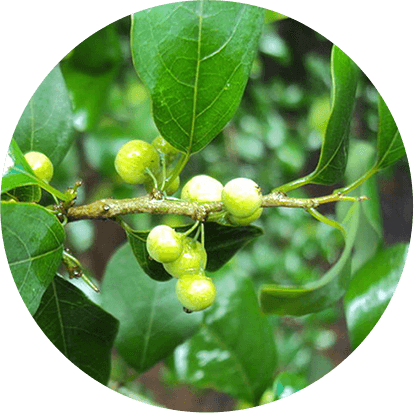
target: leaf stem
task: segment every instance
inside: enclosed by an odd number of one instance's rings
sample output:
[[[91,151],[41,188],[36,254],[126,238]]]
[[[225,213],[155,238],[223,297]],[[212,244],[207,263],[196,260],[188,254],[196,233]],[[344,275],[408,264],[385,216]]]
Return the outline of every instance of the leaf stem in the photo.
[[[346,232],[344,228],[336,221],[326,217],[319,212],[315,209],[314,208],[310,208],[306,210],[315,218],[320,221],[341,231],[345,238]]]
[[[374,166],[358,179],[352,183],[345,187],[340,189],[335,190],[334,193],[341,194],[345,194],[350,192],[359,186],[366,181],[378,171],[377,164],[374,165]]]

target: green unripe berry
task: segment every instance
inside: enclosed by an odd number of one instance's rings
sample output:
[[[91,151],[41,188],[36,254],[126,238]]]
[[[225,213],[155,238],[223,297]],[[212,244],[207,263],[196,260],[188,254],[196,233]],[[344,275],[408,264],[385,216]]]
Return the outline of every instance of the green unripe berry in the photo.
[[[177,260],[181,255],[183,248],[183,236],[179,234],[172,228],[166,225],[158,225],[151,230],[147,238],[146,245],[147,250],[151,258],[160,263],[168,263]]]
[[[177,281],[176,288],[176,295],[181,304],[187,309],[191,311],[201,311],[211,306],[215,299],[216,295],[216,290],[211,278],[205,276],[203,272],[186,274]]]
[[[150,179],[151,179],[146,170],[148,167],[154,175],[159,170],[159,155],[155,148],[150,144],[141,140],[132,140],[121,147],[116,156],[115,161],[115,169],[124,182],[131,184],[140,184]]]
[[[34,151],[27,153],[24,156],[27,162],[35,174],[38,178],[48,182],[52,179],[54,170],[52,163],[48,157],[42,153]]]
[[[207,202],[217,202],[221,201],[221,194],[223,189],[223,185],[217,180],[209,176],[205,175],[198,175],[189,180],[184,186],[181,193],[181,199],[192,202],[198,202],[202,203]]]
[[[230,216],[229,218],[231,222],[232,223],[236,225],[243,226],[249,225],[258,219],[261,215],[263,211],[263,208],[259,207],[256,212],[249,216],[244,218],[242,218],[231,215]]]
[[[183,241],[183,249],[181,254],[176,260],[169,263],[164,264],[165,270],[171,275],[177,278],[179,278],[186,274],[197,272],[205,269],[207,260],[207,255],[205,250],[202,246],[201,243],[190,238],[185,238]]]
[[[245,218],[251,216],[258,210],[261,205],[262,201],[261,189],[253,180],[245,178],[236,178],[227,183],[224,187],[221,195],[221,199],[225,207],[234,217]]]

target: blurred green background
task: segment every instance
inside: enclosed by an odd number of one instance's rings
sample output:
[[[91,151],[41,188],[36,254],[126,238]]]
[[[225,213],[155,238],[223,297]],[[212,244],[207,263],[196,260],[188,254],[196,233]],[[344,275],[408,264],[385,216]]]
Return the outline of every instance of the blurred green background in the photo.
[[[331,81],[329,61],[332,43],[316,32],[292,19],[280,19],[273,13],[268,13],[259,48],[242,102],[235,116],[223,131],[202,151],[193,155],[181,175],[181,186],[195,174],[209,174],[224,183],[238,176],[250,178],[259,183],[265,193],[278,186],[310,173],[317,165],[322,138],[329,114]],[[113,161],[118,150],[127,140],[140,139],[150,142],[159,134],[151,118],[151,105],[149,93],[137,76],[131,61],[129,40],[130,18],[126,17],[99,31],[77,47],[62,60],[61,67],[74,103],[78,138],[51,183],[63,190],[81,177],[83,184],[79,192],[78,205],[105,197],[126,198],[144,194],[144,190],[121,182],[115,171]],[[302,210],[282,208],[268,208],[257,223],[267,233],[235,255],[227,269],[235,273],[249,274],[257,289],[264,283],[300,284],[319,277],[334,263],[341,251],[341,238],[333,229],[313,219]],[[279,370],[287,373],[285,395],[317,380],[345,359],[351,351],[344,318],[342,304],[320,313],[298,318],[271,316],[280,363]],[[111,387],[132,397],[137,395],[172,409],[191,411],[225,411],[244,407],[241,402],[211,390],[199,391],[176,382],[163,362],[137,378],[114,352]],[[379,193],[384,224],[385,245],[410,240],[412,211],[412,190],[407,158],[378,174]],[[80,221],[67,226],[69,246],[92,275],[98,280],[102,278],[106,264],[113,252],[126,239],[123,230],[116,223]],[[374,147],[377,130],[377,92],[367,77],[362,75],[357,93],[357,103],[351,128],[351,140],[361,140]],[[161,222],[173,225],[190,223],[183,217],[138,215],[127,219],[135,229],[146,230]],[[310,185],[294,192],[297,197],[311,197],[330,193],[335,188]],[[327,216],[335,215],[335,205],[327,204],[319,209]]]

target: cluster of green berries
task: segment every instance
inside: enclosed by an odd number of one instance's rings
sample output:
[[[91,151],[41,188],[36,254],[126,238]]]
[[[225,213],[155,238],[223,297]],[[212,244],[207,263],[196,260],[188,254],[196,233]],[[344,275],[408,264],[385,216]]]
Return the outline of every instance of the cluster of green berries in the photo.
[[[132,140],[123,145],[118,152],[115,159],[115,169],[123,181],[129,184],[144,184],[149,192],[155,186],[154,181],[161,182],[164,174],[168,177],[169,169],[180,152],[176,149],[160,136],[150,143],[140,140]],[[169,196],[178,190],[180,183],[178,175],[173,182],[169,183],[166,189]]]
[[[228,213],[227,218],[233,225],[248,225],[258,219],[262,212],[261,204],[262,198],[260,187],[252,180],[245,178],[237,178],[230,181],[224,187],[218,180],[206,175],[199,175],[194,177],[184,185],[181,194],[181,199],[188,201],[201,203],[222,201]],[[169,172],[174,161],[180,152],[160,136],[153,140],[151,144],[141,140],[132,140],[121,147],[115,158],[115,168],[122,179],[129,184],[144,184],[149,192],[154,186],[154,177],[157,183],[169,176]],[[167,195],[171,195],[178,190],[180,183],[179,175],[172,182],[168,182],[166,189]]]
[[[198,241],[181,233],[176,232],[174,229],[166,225],[158,225],[151,230],[146,241],[146,246],[149,256],[156,261],[163,264],[164,268],[169,274],[178,279],[176,286],[176,294],[178,299],[185,309],[190,312],[203,310],[210,306],[214,301],[217,292],[211,279],[205,275],[205,271],[207,260],[207,254],[202,244]]]
[[[249,225],[260,217],[262,212],[261,204],[262,202],[262,196],[260,187],[251,179],[243,178],[237,178],[230,181],[224,186],[217,180],[207,175],[199,175],[194,177],[184,185],[181,194],[181,199],[193,202],[198,202],[202,203],[209,202],[217,202],[222,201],[228,213],[228,218],[230,222],[236,225]]]

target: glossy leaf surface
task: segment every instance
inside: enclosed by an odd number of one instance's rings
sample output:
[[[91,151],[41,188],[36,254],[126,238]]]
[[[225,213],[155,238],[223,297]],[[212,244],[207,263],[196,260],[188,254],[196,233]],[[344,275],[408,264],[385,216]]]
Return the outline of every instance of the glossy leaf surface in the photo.
[[[148,9],[132,15],[131,47],[134,64],[139,76],[150,90],[153,104],[153,114],[156,125],[164,138],[178,149],[186,153],[197,152],[210,142],[224,127],[234,114],[240,102],[256,52],[259,37],[264,18],[264,9],[239,3],[202,1],[174,3]]]
[[[62,161],[73,141],[74,135],[72,112],[71,104],[65,82],[59,66],[56,66],[47,76],[40,85],[30,100],[23,113],[19,121],[13,136],[24,154],[30,151],[36,151],[41,152],[48,156],[55,168]]]
[[[326,129],[318,164],[315,171],[310,176],[309,182],[326,185],[330,185],[339,182],[342,178],[346,167],[349,138],[348,134],[353,112],[359,69],[351,59],[337,47],[333,46],[331,58],[332,91],[331,108],[331,112]]]
[[[347,165],[349,138],[349,130],[354,107],[355,97],[358,80],[359,70],[355,63],[344,53],[340,49],[334,45],[332,49],[331,58],[331,75],[332,79],[331,106],[329,118],[324,134],[320,156],[316,168],[311,174],[287,184],[283,185],[276,189],[283,192],[288,191],[309,183],[325,185],[332,185],[342,180]]]
[[[108,382],[111,364],[111,351],[118,327],[118,321],[100,307],[89,300],[85,294],[69,282],[56,275],[45,293],[34,317],[38,325],[50,340],[67,358],[88,375],[103,384]]]
[[[137,262],[129,245],[125,244],[114,254],[107,266],[102,286],[102,302],[103,308],[115,316],[120,322],[119,333],[116,340],[115,345],[119,353],[126,362],[138,372],[144,372],[170,354],[174,348],[197,331],[201,318],[200,313],[186,314],[175,295],[175,282],[165,283],[156,282],[145,275]]]
[[[397,244],[387,248],[381,249],[363,266],[359,270],[354,276],[350,284],[344,300],[346,320],[353,349],[355,349],[366,337],[374,327],[385,310],[397,286],[404,266],[408,250],[408,244]]]
[[[376,165],[378,169],[382,169],[393,164],[399,159],[405,155],[405,151],[402,139],[394,119],[387,106],[381,96],[378,96],[379,100],[378,102],[379,124],[377,147],[378,151],[377,163]]]
[[[300,316],[320,311],[332,305],[341,298],[346,292],[351,274],[352,250],[355,240],[358,227],[359,215],[359,204],[355,202],[342,223],[347,232],[344,251],[339,259],[333,267],[317,281],[308,284],[300,287],[290,286],[282,286],[270,284],[261,286],[259,299],[261,308],[265,314],[270,314]]]
[[[252,281],[248,278],[227,270],[214,277],[217,293],[216,301],[210,309],[205,310],[204,319],[200,331],[175,350],[173,358],[170,362],[172,373],[178,380],[202,388],[212,388],[249,402],[256,403],[266,388],[271,384],[277,361],[272,328],[265,316],[260,312]]]
[[[1,221],[5,251],[14,280],[25,304],[33,316],[38,307],[42,296],[52,280],[61,262],[65,234],[61,224],[54,215],[39,205],[10,202],[1,202]]]

